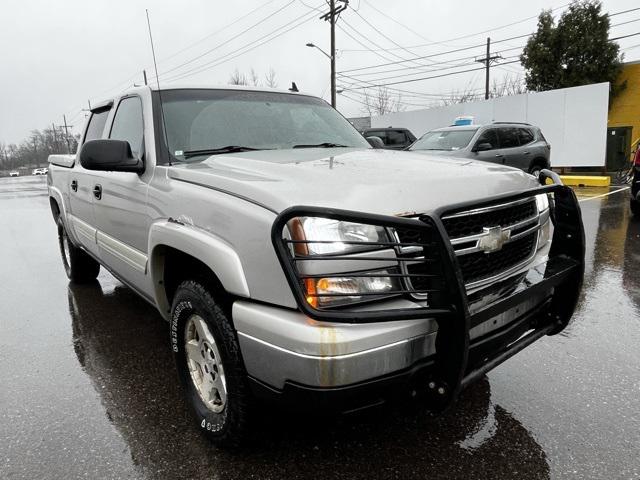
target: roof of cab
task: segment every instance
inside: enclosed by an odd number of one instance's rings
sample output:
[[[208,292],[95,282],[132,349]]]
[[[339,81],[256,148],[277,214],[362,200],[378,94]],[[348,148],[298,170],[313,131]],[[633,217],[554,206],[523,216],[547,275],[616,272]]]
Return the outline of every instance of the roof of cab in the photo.
[[[100,109],[113,103],[113,100],[125,96],[147,90],[157,91],[159,90],[163,91],[187,89],[229,90],[267,92],[285,94],[292,94],[315,97],[317,96],[301,92],[293,92],[289,90],[257,86],[237,85],[227,85],[195,84],[191,83],[183,84],[178,83],[165,86],[161,84],[159,89],[157,84],[131,87],[114,96],[92,105],[91,111]]]

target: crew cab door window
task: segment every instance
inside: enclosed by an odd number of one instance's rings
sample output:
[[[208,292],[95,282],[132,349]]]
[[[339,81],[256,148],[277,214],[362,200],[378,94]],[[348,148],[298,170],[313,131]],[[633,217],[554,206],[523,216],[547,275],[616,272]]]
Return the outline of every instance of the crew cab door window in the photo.
[[[89,120],[85,135],[84,142],[103,138],[106,122],[110,111],[109,107],[105,109],[100,111],[93,112]]]
[[[500,148],[512,148],[520,146],[520,143],[517,128],[503,128],[499,130]]]
[[[475,147],[483,143],[487,143],[492,146],[492,150],[498,148],[499,146],[497,133],[495,129],[488,129],[482,133],[476,142]]]
[[[127,97],[120,102],[117,109],[109,138],[112,139],[128,141],[134,156],[140,156],[143,150],[143,135],[144,129],[142,108],[142,104],[139,97]]]

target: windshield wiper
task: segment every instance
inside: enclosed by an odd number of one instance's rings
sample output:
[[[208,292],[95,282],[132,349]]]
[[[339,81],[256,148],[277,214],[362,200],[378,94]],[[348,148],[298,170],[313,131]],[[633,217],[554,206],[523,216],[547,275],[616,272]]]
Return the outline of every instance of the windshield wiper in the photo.
[[[262,149],[250,147],[233,145],[229,145],[224,147],[212,149],[207,149],[184,151],[183,155],[185,159],[197,156],[208,155],[212,155],[230,153],[234,153],[251,151],[262,150]]]
[[[350,146],[329,142],[322,142],[324,143],[314,144],[303,144],[295,145],[291,148],[333,148],[344,147],[348,148]]]

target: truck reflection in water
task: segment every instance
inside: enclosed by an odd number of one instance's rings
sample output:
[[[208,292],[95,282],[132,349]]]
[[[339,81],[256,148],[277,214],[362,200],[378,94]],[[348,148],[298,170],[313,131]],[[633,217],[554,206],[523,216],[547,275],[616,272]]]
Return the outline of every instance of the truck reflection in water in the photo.
[[[129,289],[104,276],[103,288],[99,282],[89,285],[69,285],[68,295],[73,325],[73,341],[78,360],[100,396],[106,414],[128,445],[130,457],[123,455],[123,462],[131,461],[145,478],[288,478],[464,478],[549,478],[549,468],[545,454],[526,428],[502,408],[491,403],[490,384],[486,377],[470,388],[453,408],[439,416],[433,416],[419,406],[408,404],[372,409],[354,416],[329,419],[280,411],[266,405],[257,407],[261,417],[252,445],[240,452],[221,451],[212,446],[193,425],[179,385],[169,346],[169,329],[158,313]]]

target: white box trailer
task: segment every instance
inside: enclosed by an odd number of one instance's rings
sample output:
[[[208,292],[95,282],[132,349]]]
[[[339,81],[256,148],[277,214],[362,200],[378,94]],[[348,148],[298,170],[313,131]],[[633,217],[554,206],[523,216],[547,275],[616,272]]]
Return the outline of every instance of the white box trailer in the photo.
[[[451,125],[456,117],[465,116],[474,116],[474,123],[481,124],[496,122],[524,122],[540,127],[545,137],[551,145],[551,167],[605,167],[609,92],[609,82],[591,85],[524,94],[434,108],[392,113],[371,118],[371,125],[375,128],[394,126],[408,128],[418,137],[433,129]]]

